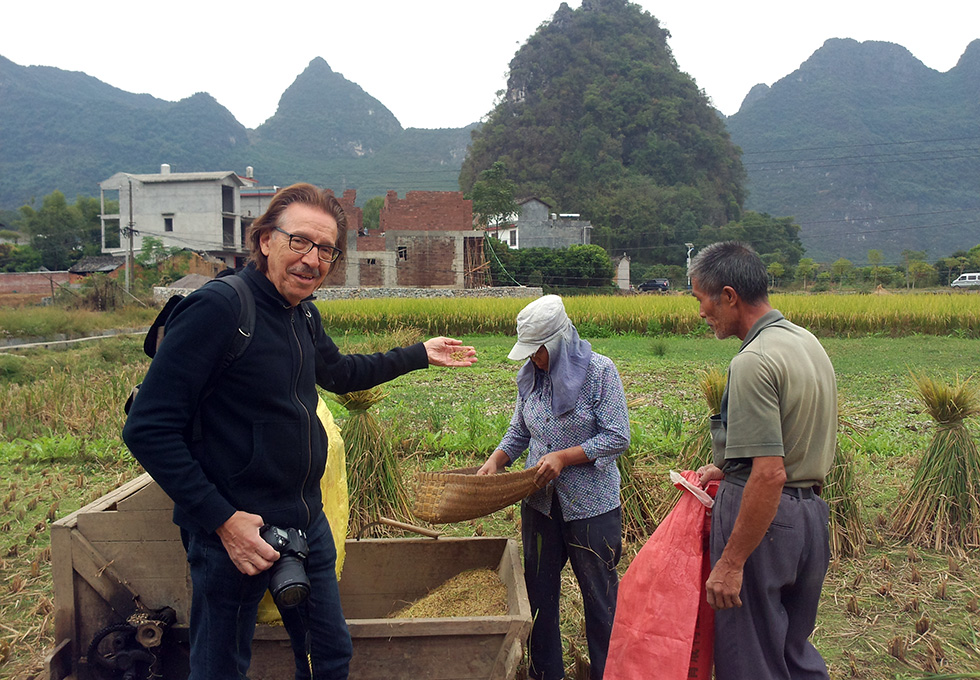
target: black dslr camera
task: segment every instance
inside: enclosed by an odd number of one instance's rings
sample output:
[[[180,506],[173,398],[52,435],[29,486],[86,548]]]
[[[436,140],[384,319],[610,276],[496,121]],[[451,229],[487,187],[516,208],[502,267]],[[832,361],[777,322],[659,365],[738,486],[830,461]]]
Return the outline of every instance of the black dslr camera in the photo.
[[[280,558],[270,567],[270,582],[269,589],[277,606],[284,608],[296,607],[306,601],[310,592],[310,583],[305,570],[304,563],[309,553],[308,545],[305,533],[301,530],[292,528],[284,529],[270,525],[264,525],[260,530],[260,537],[280,553]]]

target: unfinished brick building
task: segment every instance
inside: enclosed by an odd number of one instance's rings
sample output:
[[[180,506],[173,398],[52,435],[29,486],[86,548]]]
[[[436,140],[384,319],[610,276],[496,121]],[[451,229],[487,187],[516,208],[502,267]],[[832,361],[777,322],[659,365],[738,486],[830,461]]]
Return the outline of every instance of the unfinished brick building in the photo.
[[[347,218],[346,238],[336,245],[345,252],[345,256],[339,260],[333,265],[324,282],[324,286],[348,286],[348,274],[351,270],[349,263],[356,262],[357,236],[361,230],[363,219],[363,210],[355,205],[356,197],[356,190],[344,190],[342,196],[336,198],[343,208]],[[356,265],[352,270],[356,273]],[[333,191],[328,190],[331,194],[335,195]]]
[[[378,233],[352,238],[358,233],[360,225],[349,224],[343,279],[347,287],[475,288],[485,286],[487,265],[483,248],[483,232],[472,230],[472,201],[464,199],[461,192],[409,191],[402,200],[395,191],[388,191],[381,211]],[[339,285],[340,275],[331,274],[326,285]]]

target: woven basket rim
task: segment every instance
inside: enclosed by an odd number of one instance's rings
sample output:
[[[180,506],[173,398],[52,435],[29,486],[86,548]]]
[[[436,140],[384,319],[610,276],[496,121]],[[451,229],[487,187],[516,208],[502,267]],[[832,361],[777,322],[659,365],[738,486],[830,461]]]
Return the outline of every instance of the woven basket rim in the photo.
[[[537,470],[533,467],[518,471],[479,476],[475,474],[479,467],[469,467],[449,470],[418,473],[416,477],[418,482],[415,502],[412,512],[417,518],[433,523],[451,523],[485,516],[510,505],[531,494],[539,488],[534,481]]]

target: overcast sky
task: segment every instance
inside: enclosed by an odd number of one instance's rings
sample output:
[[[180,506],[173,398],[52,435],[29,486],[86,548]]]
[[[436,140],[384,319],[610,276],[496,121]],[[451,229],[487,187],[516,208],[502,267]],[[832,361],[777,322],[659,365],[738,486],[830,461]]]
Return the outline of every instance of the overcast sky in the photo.
[[[329,65],[387,106],[404,127],[462,127],[481,118],[494,107],[497,91],[505,88],[508,65],[517,50],[558,8],[561,0],[415,0],[292,1],[284,2],[179,0],[157,3],[123,2],[119,0],[25,0],[5,3],[0,12],[4,27],[0,55],[20,65],[43,65],[84,72],[120,89],[175,101],[201,91],[210,93],[246,127],[255,128],[275,113],[280,95],[316,56],[324,58]],[[734,114],[752,85],[771,84],[792,72],[829,38],[888,41],[904,46],[926,65],[943,73],[953,67],[969,43],[980,36],[980,3],[975,0],[936,0],[915,3],[904,0],[827,0],[807,3],[782,0],[639,1],[672,34],[669,43],[680,69],[690,74],[724,114]],[[582,0],[570,0],[569,5],[578,9]]]

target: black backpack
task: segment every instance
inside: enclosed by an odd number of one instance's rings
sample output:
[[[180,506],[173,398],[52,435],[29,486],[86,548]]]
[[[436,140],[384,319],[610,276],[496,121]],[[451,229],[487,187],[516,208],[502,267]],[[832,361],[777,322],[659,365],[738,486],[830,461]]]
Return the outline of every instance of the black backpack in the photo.
[[[255,303],[253,295],[247,283],[238,275],[230,275],[211,280],[204,285],[220,283],[230,286],[238,293],[240,304],[240,311],[238,323],[238,330],[220,365],[212,374],[203,394],[202,399],[212,392],[219,376],[234,361],[244,353],[251,339],[255,324]],[[145,354],[152,359],[164,337],[167,323],[175,308],[185,296],[175,294],[167,302],[156,318],[145,336],[143,346]],[[137,384],[132,390],[124,406],[124,411],[128,416],[141,384]]]

